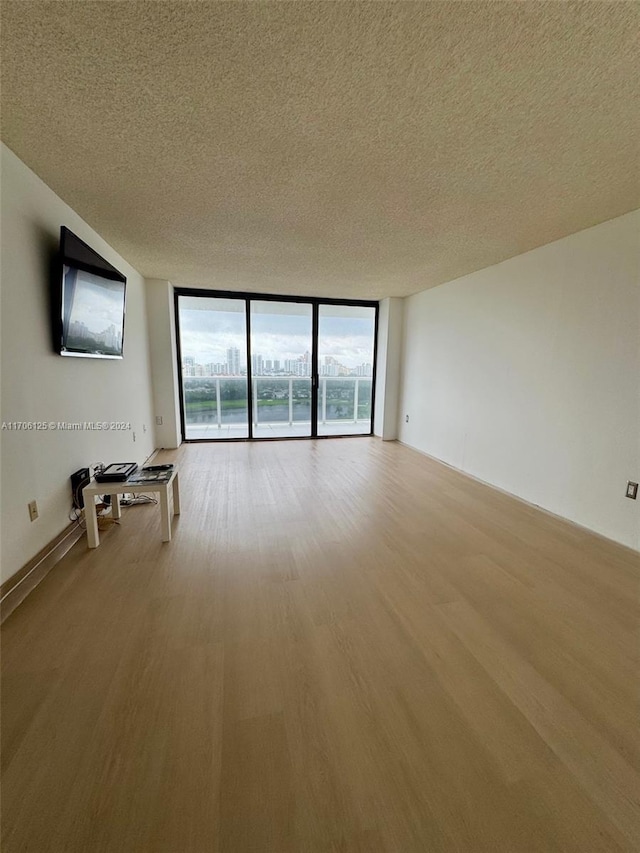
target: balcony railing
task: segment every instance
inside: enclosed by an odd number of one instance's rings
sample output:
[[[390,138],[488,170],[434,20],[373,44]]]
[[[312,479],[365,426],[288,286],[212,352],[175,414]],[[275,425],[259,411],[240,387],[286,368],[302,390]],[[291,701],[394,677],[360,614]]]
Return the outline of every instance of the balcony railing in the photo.
[[[216,376],[212,377],[183,377],[186,426],[198,429],[246,428],[248,412],[245,377]],[[305,377],[252,376],[253,429],[270,426],[283,428],[287,425],[292,428],[311,423],[311,378]],[[371,416],[372,377],[320,377],[318,392],[318,426],[337,427],[351,425],[350,432],[356,424],[367,431]]]

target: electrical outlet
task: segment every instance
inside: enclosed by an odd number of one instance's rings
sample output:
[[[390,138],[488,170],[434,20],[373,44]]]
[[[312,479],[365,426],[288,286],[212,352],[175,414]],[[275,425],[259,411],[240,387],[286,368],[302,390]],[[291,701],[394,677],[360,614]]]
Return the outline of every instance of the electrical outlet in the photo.
[[[147,431],[146,424],[143,424],[143,433],[146,433]]]
[[[163,425],[163,420],[162,416],[156,416],[155,421],[156,425],[159,426]]]
[[[626,493],[626,497],[635,500],[637,499],[638,491],[638,483],[630,481],[628,481],[627,486]]]
[[[28,503],[28,509],[31,522],[35,521],[39,516],[39,514],[36,499]]]
[[[409,416],[407,413],[405,416],[405,422],[408,423],[409,423]]]

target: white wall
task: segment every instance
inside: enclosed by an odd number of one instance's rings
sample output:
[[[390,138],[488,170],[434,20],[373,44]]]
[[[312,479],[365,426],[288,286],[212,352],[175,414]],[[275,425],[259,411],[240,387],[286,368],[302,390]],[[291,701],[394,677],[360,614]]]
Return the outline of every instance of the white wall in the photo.
[[[162,419],[162,424],[155,427],[156,445],[162,448],[177,448],[181,442],[181,429],[179,403],[179,382],[177,364],[174,295],[173,287],[168,281],[149,278],[146,282],[146,295],[151,359],[154,406],[155,416]]]
[[[405,333],[399,426],[399,440],[518,496],[640,551],[640,502],[624,498],[627,480],[640,481],[640,287],[638,264],[640,212],[631,213],[405,300]]]
[[[402,349],[402,333],[404,300],[400,298],[387,298],[379,301],[378,328],[374,433],[384,440],[395,440],[397,436],[400,372]]]
[[[2,190],[1,269],[1,356],[2,398],[0,416],[2,421],[131,422],[131,429],[122,431],[15,431],[4,429],[1,433],[1,577],[4,582],[67,526],[71,501],[69,474],[95,462],[144,461],[154,449],[149,357],[143,279],[3,144],[0,156]],[[123,361],[61,357],[53,352],[49,320],[50,256],[59,243],[59,230],[63,223],[127,276],[127,301]],[[34,523],[29,520],[27,503],[36,498],[41,516]]]

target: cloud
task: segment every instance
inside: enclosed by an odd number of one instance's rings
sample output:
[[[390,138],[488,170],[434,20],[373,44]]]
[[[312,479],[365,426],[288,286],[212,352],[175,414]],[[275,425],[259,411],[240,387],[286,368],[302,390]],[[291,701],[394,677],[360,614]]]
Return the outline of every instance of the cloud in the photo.
[[[196,310],[180,307],[180,327],[181,345],[183,356],[193,356],[198,363],[225,362],[228,347],[238,347],[241,352],[241,364],[246,362],[245,314],[240,312],[205,310]],[[269,313],[252,313],[252,353],[261,355],[266,360],[281,360],[294,359],[311,351],[311,316]],[[351,368],[363,363],[373,363],[373,310],[370,318],[329,317],[321,316],[319,326],[319,357],[321,364],[325,356],[331,356]]]

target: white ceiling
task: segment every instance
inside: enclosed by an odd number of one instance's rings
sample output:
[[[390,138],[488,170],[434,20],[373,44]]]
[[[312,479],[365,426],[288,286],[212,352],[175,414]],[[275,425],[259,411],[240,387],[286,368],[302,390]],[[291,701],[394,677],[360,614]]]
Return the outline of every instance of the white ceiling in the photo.
[[[492,264],[638,207],[638,4],[599,2],[185,2],[50,2],[2,0],[2,140],[145,276],[167,278],[176,284],[268,292],[373,298],[414,293]]]

